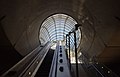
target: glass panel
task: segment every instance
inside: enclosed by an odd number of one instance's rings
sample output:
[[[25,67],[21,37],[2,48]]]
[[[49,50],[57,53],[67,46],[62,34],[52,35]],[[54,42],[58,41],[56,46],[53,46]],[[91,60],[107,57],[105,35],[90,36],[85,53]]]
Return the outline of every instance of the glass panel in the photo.
[[[44,42],[48,41],[52,40],[50,41],[65,40],[66,34],[69,34],[67,33],[71,31],[76,27],[74,25],[78,23],[71,17],[67,15],[63,14],[56,14],[54,15],[53,15],[49,17],[44,21],[40,30],[40,33],[39,38],[40,36],[40,41]],[[81,36],[80,31],[80,30],[76,32],[77,44],[79,44]],[[74,45],[74,36],[72,33],[70,41],[72,48]]]

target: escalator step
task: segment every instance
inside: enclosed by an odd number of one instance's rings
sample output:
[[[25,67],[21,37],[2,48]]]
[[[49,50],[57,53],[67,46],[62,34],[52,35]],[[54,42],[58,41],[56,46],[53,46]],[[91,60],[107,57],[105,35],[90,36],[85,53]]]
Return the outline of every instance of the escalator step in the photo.
[[[41,65],[36,74],[35,77],[48,77],[49,75],[51,65],[53,57],[54,51],[55,50],[50,49],[47,54]]]

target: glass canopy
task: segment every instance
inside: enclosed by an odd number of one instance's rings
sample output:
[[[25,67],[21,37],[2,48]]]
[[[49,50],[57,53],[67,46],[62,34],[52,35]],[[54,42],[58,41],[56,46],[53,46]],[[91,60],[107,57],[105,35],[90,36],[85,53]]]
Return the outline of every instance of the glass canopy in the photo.
[[[60,41],[64,41],[65,43],[66,39],[65,41],[66,37],[66,34],[69,34],[67,33],[73,30],[74,30],[75,26],[74,25],[78,23],[71,17],[67,15],[63,14],[56,14],[54,15],[53,15],[49,17],[43,22],[41,27],[40,32],[39,38],[41,43],[44,44],[48,41],[51,41],[55,43],[55,42]],[[80,30],[78,30],[77,32],[76,30],[77,39],[77,43],[81,42],[80,41],[81,36],[80,38],[81,35]],[[71,36],[70,43],[71,41],[71,47],[74,47],[74,38],[72,33]]]

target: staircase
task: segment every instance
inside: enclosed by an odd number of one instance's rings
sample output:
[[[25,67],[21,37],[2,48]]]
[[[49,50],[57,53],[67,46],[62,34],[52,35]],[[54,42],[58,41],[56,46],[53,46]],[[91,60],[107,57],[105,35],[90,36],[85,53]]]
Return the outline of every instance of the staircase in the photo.
[[[55,50],[50,49],[47,54],[41,65],[36,74],[35,77],[48,77],[49,75],[50,69],[52,62],[54,51]]]

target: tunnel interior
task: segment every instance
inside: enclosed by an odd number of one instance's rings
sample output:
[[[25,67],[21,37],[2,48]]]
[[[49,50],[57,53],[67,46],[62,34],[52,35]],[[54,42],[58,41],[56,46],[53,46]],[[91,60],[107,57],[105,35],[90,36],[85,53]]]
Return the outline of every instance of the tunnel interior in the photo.
[[[73,18],[76,22],[71,24],[81,23],[82,25],[80,29],[81,34],[80,35],[80,39],[78,47],[78,53],[81,52],[89,59],[96,57],[97,58],[99,62],[103,63],[115,72],[120,75],[120,71],[119,67],[120,63],[120,0],[100,0],[102,1],[94,0],[11,0],[0,0],[0,52],[0,74],[1,74],[6,71],[37,47],[43,43],[47,42],[49,40],[54,39],[54,41],[58,40],[56,36],[56,31],[53,32],[53,38],[49,36],[49,32],[44,34],[47,34],[45,38],[44,39],[42,33],[41,35],[41,31],[43,32],[47,32],[48,29],[45,30],[45,27],[49,27],[51,26],[46,26],[55,23],[54,21],[58,21],[56,20],[52,20],[58,15],[58,19],[59,19],[59,15],[58,14],[62,14],[63,16],[60,15],[60,18],[63,17],[58,23],[59,25],[59,22],[66,22],[64,21],[71,23],[68,21],[69,19],[73,22]],[[64,39],[64,34],[63,33],[59,36],[63,41]],[[48,23],[45,26],[44,23],[49,21],[50,20],[54,23]],[[68,31],[71,31],[74,26],[71,26]],[[72,43],[72,38],[71,41]]]

